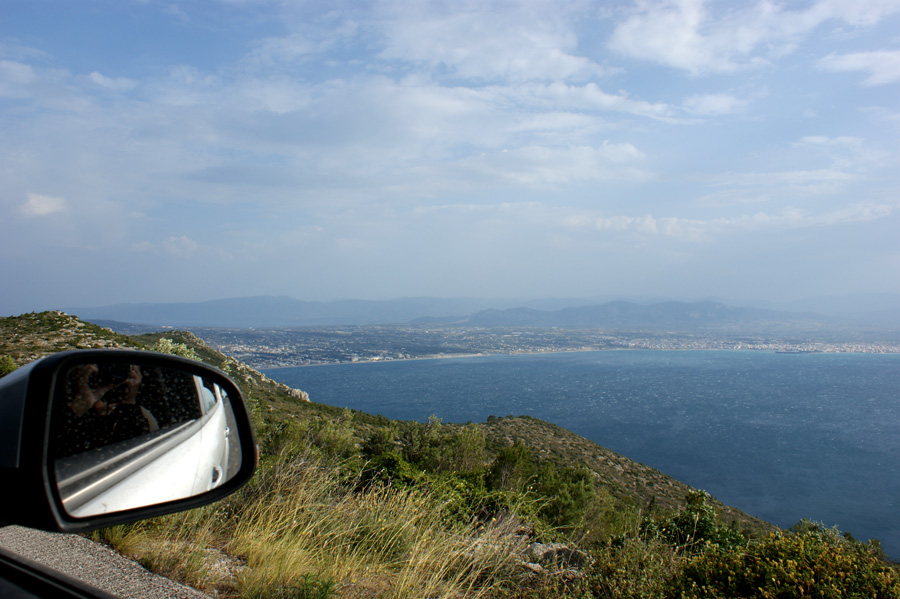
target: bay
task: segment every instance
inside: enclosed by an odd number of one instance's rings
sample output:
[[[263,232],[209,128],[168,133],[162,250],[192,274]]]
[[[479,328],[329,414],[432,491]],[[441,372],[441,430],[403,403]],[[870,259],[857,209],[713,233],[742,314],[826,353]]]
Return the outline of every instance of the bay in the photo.
[[[805,518],[836,526],[862,540],[878,538],[892,559],[900,556],[900,355],[860,354],[780,354],[756,351],[671,351],[631,350],[401,361],[274,369],[265,371],[271,378],[308,392],[313,401],[406,420],[425,421],[431,414],[450,422],[482,422],[490,416],[529,415],[555,423],[630,458],[653,467],[746,512],[786,528]]]

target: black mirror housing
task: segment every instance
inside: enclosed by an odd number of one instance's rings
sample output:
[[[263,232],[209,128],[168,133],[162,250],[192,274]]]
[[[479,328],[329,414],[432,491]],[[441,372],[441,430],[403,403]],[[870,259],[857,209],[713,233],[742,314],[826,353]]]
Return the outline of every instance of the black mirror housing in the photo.
[[[82,532],[202,506],[233,493],[253,476],[257,462],[257,447],[249,415],[238,388],[223,372],[195,361],[171,355],[133,350],[74,350],[51,355],[20,368],[0,380],[0,477],[6,490],[0,497],[0,522],[54,531]]]

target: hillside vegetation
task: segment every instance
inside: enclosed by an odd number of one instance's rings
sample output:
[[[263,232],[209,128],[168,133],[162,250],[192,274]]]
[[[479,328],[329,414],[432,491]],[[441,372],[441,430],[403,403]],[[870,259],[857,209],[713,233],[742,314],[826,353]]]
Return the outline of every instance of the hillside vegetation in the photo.
[[[190,333],[172,331],[128,338],[55,311],[0,319],[0,375],[43,355],[71,348],[126,347],[166,351],[198,359],[228,372],[242,390],[252,413],[262,457],[258,475],[239,492],[213,505],[152,520],[100,531],[94,537],[141,561],[147,567],[217,596],[266,598],[387,597],[885,597],[900,598],[900,578],[875,541],[864,545],[837,531],[804,521],[788,532],[751,517],[653,469],[630,460],[556,426],[530,417],[493,418],[480,424],[402,422],[307,401],[303,393],[280,384],[212,348]]]

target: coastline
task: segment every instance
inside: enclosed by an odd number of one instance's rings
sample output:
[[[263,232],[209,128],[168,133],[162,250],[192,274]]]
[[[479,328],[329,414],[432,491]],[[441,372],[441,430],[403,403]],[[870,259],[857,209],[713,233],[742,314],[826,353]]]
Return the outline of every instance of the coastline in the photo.
[[[866,524],[873,507],[851,510],[859,496],[853,490],[864,484],[877,497],[894,497],[896,436],[891,423],[896,421],[896,383],[900,354],[874,355],[844,353],[782,356],[771,351],[615,351],[558,352],[477,360],[434,362],[365,368],[325,369],[282,369],[269,375],[308,392],[313,401],[394,419],[424,421],[432,414],[448,423],[487,422],[489,416],[524,415],[547,421],[710,493],[719,500],[787,528],[804,516],[841,525],[843,530],[897,544],[896,530]],[[772,488],[793,495],[787,500],[772,501]],[[833,442],[837,430],[849,434],[854,440],[839,443]],[[878,512],[878,521],[893,522],[887,512]],[[838,487],[846,497],[832,500]],[[890,505],[878,499],[876,508]]]
[[[885,355],[900,354],[900,347],[890,348],[894,351],[886,351],[883,347],[877,350],[864,348],[846,349],[835,348],[829,349],[810,349],[742,347],[653,347],[635,346],[631,347],[582,348],[563,349],[557,348],[550,350],[522,350],[451,354],[437,354],[397,358],[376,357],[376,358],[296,364],[287,364],[275,366],[252,366],[259,370],[273,371],[281,369],[381,363],[468,358],[523,355],[547,355],[573,353],[639,351],[677,352],[688,351],[723,351],[770,352],[783,355],[860,354]],[[252,359],[242,358],[247,364],[252,364]]]

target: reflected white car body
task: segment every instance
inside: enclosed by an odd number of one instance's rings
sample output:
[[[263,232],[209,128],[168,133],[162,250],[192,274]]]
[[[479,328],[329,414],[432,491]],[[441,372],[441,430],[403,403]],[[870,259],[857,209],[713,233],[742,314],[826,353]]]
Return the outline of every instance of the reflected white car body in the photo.
[[[98,452],[87,452],[69,459],[64,472],[58,464],[57,471],[65,509],[72,516],[85,517],[171,501],[197,495],[221,485],[228,476],[229,442],[228,411],[231,407],[217,384],[205,385],[203,379],[193,375],[201,417],[156,432],[118,444],[135,446],[123,452],[121,447],[110,446],[117,458],[106,463]]]

